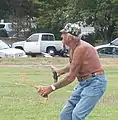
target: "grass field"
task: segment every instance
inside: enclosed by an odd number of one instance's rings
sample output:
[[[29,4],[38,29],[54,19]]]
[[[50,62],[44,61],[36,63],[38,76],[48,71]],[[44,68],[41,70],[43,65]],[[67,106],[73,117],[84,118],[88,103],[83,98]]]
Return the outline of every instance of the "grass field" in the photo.
[[[62,108],[70,95],[73,88],[76,83],[76,81],[66,87],[56,91],[51,94],[47,100],[43,98],[38,95],[36,90],[31,86],[35,85],[39,85],[51,84],[53,81],[51,71],[49,67],[50,64],[57,65],[57,67],[61,67],[67,63],[67,59],[65,58],[56,58],[52,59],[52,58],[48,59],[44,58],[30,58],[28,59],[11,59],[7,60],[1,59],[0,62],[0,120],[59,120],[59,113]],[[87,120],[118,120],[118,67],[118,59],[101,59],[101,61],[104,66],[108,79],[108,86],[107,91],[104,96],[101,100],[97,105],[93,112],[89,115]]]

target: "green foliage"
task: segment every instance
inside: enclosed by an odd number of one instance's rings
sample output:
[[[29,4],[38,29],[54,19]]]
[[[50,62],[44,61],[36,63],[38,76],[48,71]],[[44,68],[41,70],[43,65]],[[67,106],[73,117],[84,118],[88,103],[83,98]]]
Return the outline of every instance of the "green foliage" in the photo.
[[[118,21],[117,12],[118,8],[117,5],[117,0],[91,0],[82,0],[84,1],[76,0],[72,0],[66,1],[66,0],[62,2],[61,0],[60,1],[56,1],[54,0],[50,2],[51,1],[43,0],[39,0],[40,8],[40,12],[42,15],[38,17],[38,23],[39,27],[41,27],[46,28],[44,27],[51,28],[53,32],[54,31],[57,30],[57,31],[61,29],[63,25],[69,22],[86,21],[87,25],[91,25],[95,27],[95,30],[98,35],[96,35],[101,37],[99,38],[104,40],[104,42],[110,42],[113,38],[115,34],[117,36],[117,26]]]
[[[22,0],[10,0],[8,1],[10,13],[12,15],[14,15],[20,18],[20,17],[24,17],[28,16],[31,17],[35,17],[36,16],[38,11],[37,10],[37,4],[32,1],[34,0],[24,0],[26,1]]]
[[[29,0],[0,0],[0,19],[4,18],[9,19],[10,16],[12,18],[10,19],[22,25],[27,21],[30,29],[31,25],[30,20],[35,17],[35,19],[37,26],[37,31],[41,30],[42,29],[46,29],[46,31],[50,31],[59,36],[59,32],[60,30],[66,23],[71,22],[71,23],[75,22],[82,21],[87,23],[87,25],[91,25],[95,27],[95,31],[98,35],[104,42],[108,42],[118,35],[118,13],[117,15],[118,9],[118,0],[81,0],[83,1],[77,0]],[[23,21],[23,23],[20,22]]]
[[[46,0],[39,0],[39,16],[37,22],[38,28],[48,28],[54,33],[60,32],[59,31],[65,22],[65,14],[63,13],[64,9],[63,5],[64,6],[67,6],[66,1],[67,0],[57,0],[59,1],[54,0],[50,1]]]
[[[89,43],[94,46],[95,46],[96,40],[95,42],[96,38],[96,34],[94,33],[89,33],[84,35],[83,35],[81,39]]]
[[[4,19],[6,15],[6,13],[9,9],[8,4],[8,0],[0,0],[0,19]]]
[[[112,15],[117,12],[115,12],[116,8],[115,9],[113,2],[112,4],[111,0],[94,0],[92,1],[88,0],[84,0],[81,5],[80,15],[83,19],[84,20],[85,20],[87,24],[90,24],[95,27],[95,31],[101,38],[102,40],[103,38],[104,42],[110,42],[112,40],[114,32],[115,31],[117,26],[116,23],[116,16]]]

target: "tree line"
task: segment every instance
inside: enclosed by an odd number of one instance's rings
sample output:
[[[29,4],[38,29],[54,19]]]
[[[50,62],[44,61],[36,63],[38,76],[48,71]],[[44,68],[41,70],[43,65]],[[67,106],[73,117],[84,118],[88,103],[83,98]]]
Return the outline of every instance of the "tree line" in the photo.
[[[57,35],[58,37],[60,29],[68,22],[74,23],[75,22],[82,21],[86,23],[86,25],[90,25],[94,27],[96,35],[95,34],[95,39],[100,39],[104,41],[105,42],[109,42],[116,37],[118,37],[118,0],[69,0],[0,0],[0,19],[4,19],[6,21],[13,21],[17,23],[22,27],[23,27],[25,22],[30,29],[31,25],[31,19],[32,21],[33,19],[36,24],[36,31],[45,30],[50,31]]]

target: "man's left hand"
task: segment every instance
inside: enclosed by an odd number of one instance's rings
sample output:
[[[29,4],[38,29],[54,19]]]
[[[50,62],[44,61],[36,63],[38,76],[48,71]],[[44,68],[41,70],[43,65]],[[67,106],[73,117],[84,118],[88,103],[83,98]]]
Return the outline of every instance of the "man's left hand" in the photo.
[[[35,86],[33,87],[37,89],[39,94],[43,97],[48,97],[49,94],[53,91],[51,87],[52,86]]]

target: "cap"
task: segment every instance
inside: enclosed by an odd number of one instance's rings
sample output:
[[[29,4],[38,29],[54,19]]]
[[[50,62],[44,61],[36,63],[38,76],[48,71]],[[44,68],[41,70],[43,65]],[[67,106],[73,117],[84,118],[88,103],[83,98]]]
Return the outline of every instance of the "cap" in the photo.
[[[69,33],[75,36],[77,36],[81,33],[81,29],[78,24],[75,23],[71,24],[73,23],[69,23],[67,24],[66,24],[64,28],[61,30],[59,31],[62,33]]]

